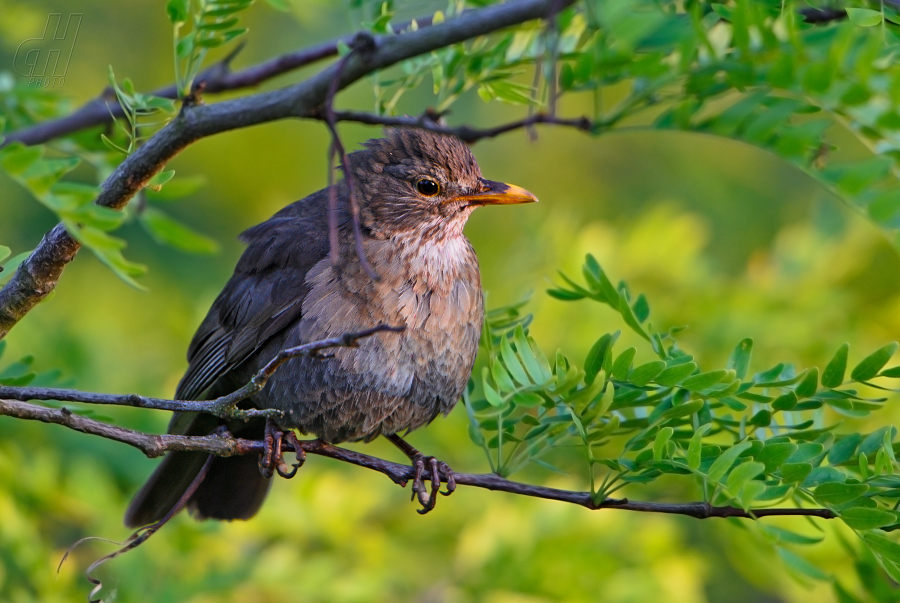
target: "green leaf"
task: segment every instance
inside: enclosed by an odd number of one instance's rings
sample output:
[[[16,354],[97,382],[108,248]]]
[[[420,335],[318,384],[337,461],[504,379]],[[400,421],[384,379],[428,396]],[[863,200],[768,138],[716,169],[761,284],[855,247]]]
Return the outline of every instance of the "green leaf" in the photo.
[[[687,463],[689,468],[696,471],[699,467],[701,463],[702,443],[702,436],[711,428],[711,424],[707,423],[708,424],[701,425],[692,436],[688,449],[687,456]]]
[[[726,370],[715,370],[693,376],[687,379],[680,384],[682,387],[691,391],[701,391],[719,383],[725,378],[728,373]]]
[[[883,438],[883,449],[888,456],[892,462],[896,463],[897,460],[893,448],[893,442],[894,430],[891,426],[891,428],[885,431]]]
[[[524,368],[510,342],[510,338],[506,336],[501,337],[500,350],[501,357],[507,369],[515,381],[523,386],[527,386],[533,383]],[[530,355],[530,347],[527,351]]]
[[[163,212],[153,207],[147,207],[140,215],[140,222],[151,236],[158,242],[190,253],[209,254],[217,252],[220,247],[216,241],[202,234],[175,220]]]
[[[883,446],[885,433],[890,429],[893,435],[893,429],[889,427],[883,427],[865,436],[865,437],[860,445],[860,452],[869,455],[874,453]]]
[[[861,27],[872,27],[878,25],[882,22],[882,15],[880,11],[861,8],[845,8],[850,22]]]
[[[815,467],[809,474],[802,483],[802,487],[811,488],[827,483],[841,483],[848,479],[846,475],[840,471],[832,467]]]
[[[813,442],[808,442],[799,445],[797,451],[789,458],[789,462],[802,462],[809,461],[820,455],[824,452],[824,447],[821,443]]]
[[[753,344],[753,340],[749,338],[745,338],[736,345],[726,364],[726,368],[735,370],[738,379],[744,379],[748,372],[751,356]]]
[[[4,260],[11,255],[11,249],[8,247],[1,245],[0,246],[0,261]]]
[[[480,430],[470,423],[468,426],[468,434],[473,443],[479,446],[483,446],[485,443],[484,437]]]
[[[204,22],[199,25],[199,29],[210,31],[226,30],[231,28],[239,22],[239,17],[232,17],[232,18],[219,21],[211,21]]]
[[[161,190],[162,185],[171,180],[175,174],[175,170],[162,170],[156,174],[148,181],[146,186],[154,190]]]
[[[846,436],[840,437],[832,447],[828,454],[828,460],[831,465],[837,465],[848,461],[852,459],[858,446],[862,440],[862,434],[849,434]]]
[[[600,337],[594,344],[588,354],[584,362],[585,378],[585,382],[589,384],[593,382],[595,378],[600,371],[607,356],[610,352],[620,332],[613,334],[607,333]]]
[[[866,381],[878,375],[879,371],[883,368],[898,349],[898,342],[893,342],[880,348],[862,360],[851,372],[851,378],[856,381]]]
[[[141,285],[135,281],[134,277],[143,275],[146,271],[146,267],[129,261],[122,255],[121,251],[125,246],[125,242],[106,233],[92,226],[81,225],[64,220],[64,224],[71,235],[94,252],[98,259],[115,273],[121,280],[138,289],[144,289]]]
[[[169,0],[166,4],[166,12],[171,23],[176,24],[183,23],[187,21],[189,14],[189,4],[190,0]]]
[[[614,308],[619,308],[619,294],[606,274],[593,255],[587,253],[583,270],[583,274],[586,280],[593,290],[600,295],[605,302]]]
[[[489,371],[485,368],[482,374],[482,385],[486,400],[489,404],[495,408],[499,408],[504,406],[504,401],[500,395],[490,384],[488,378]]]
[[[897,543],[876,532],[869,532],[862,535],[863,539],[873,552],[895,563],[900,563],[900,544]]]
[[[772,406],[773,410],[782,411],[794,409],[798,402],[798,395],[793,391],[789,391],[772,401]]]
[[[23,143],[15,142],[0,150],[0,163],[7,172],[16,175],[24,173],[31,166],[42,158],[44,153],[44,147],[40,145],[26,147]]]
[[[667,458],[666,449],[674,431],[673,427],[663,427],[658,432],[654,442],[653,451],[653,459],[657,461]]]
[[[803,481],[809,474],[812,470],[812,465],[807,462],[803,462],[799,463],[785,463],[782,465],[780,470],[784,481],[788,483],[795,483]]]
[[[816,580],[826,581],[831,579],[830,575],[820,569],[814,564],[793,552],[779,546],[777,550],[782,560],[788,568],[800,574],[807,576]]]
[[[768,489],[763,481],[759,480],[751,480],[742,487],[738,498],[741,507],[748,510],[754,501],[765,495]]]
[[[850,501],[863,495],[869,490],[869,486],[865,484],[855,484],[831,482],[826,482],[816,488],[814,492],[815,499],[822,505],[838,505]]]
[[[811,367],[804,378],[796,388],[796,396],[799,398],[806,398],[815,394],[818,386],[818,369],[815,367]]]
[[[707,474],[710,481],[715,482],[720,482],[727,472],[742,453],[751,447],[751,442],[745,441],[731,447],[721,454],[712,464]]]
[[[840,518],[850,527],[857,530],[866,530],[879,528],[896,523],[898,518],[896,513],[882,509],[859,507],[851,507],[840,512]]]
[[[650,310],[648,302],[646,298],[643,294],[639,294],[632,306],[632,310],[639,323],[645,322],[649,316]]]
[[[658,423],[668,421],[672,419],[693,414],[701,410],[705,404],[705,401],[701,399],[695,399],[683,403],[674,405],[658,415],[652,423]]]
[[[490,363],[489,369],[494,382],[500,392],[509,392],[515,390],[516,386],[512,381],[507,371],[501,362],[496,361]]]
[[[765,467],[763,463],[753,461],[749,461],[741,464],[734,468],[728,476],[726,484],[726,489],[733,494],[738,494],[745,485],[748,482],[764,471]]]
[[[747,424],[757,427],[766,427],[770,425],[772,421],[772,412],[763,409],[754,414],[749,420]]]
[[[619,298],[619,304],[618,309],[625,323],[635,332],[645,339],[650,340],[649,336],[641,326],[630,305],[629,305],[624,295]]]
[[[552,377],[549,363],[540,348],[531,341],[526,335],[523,327],[520,323],[516,328],[514,334],[514,341],[518,355],[522,362],[531,380],[537,384],[546,384]]]
[[[605,415],[613,403],[615,395],[615,386],[610,381],[605,388],[595,409],[593,409],[591,420],[595,417]],[[618,424],[619,418],[613,415],[612,420]]]
[[[128,150],[116,144],[109,138],[105,134],[101,133],[100,136],[101,141],[111,150],[115,151],[120,152],[125,155],[129,155]]]
[[[689,362],[670,366],[656,376],[655,381],[657,384],[665,386],[673,386],[680,383],[694,372],[697,368],[697,364],[693,362]]]
[[[822,385],[829,388],[834,388],[840,386],[843,382],[847,364],[847,360],[849,349],[849,343],[843,343],[828,364],[822,374]]]
[[[666,363],[661,360],[656,361],[652,361],[634,368],[628,375],[628,381],[637,386],[643,386],[650,382],[666,368]]]
[[[760,522],[757,527],[765,535],[780,543],[807,545],[815,544],[821,542],[825,536],[809,536],[790,531],[776,526],[765,524]]]
[[[767,442],[760,452],[755,455],[755,459],[765,464],[765,473],[770,473],[777,470],[798,448],[797,444],[789,442]]]
[[[634,358],[637,348],[631,347],[623,351],[616,359],[613,363],[611,371],[612,376],[618,379],[622,380],[626,379]]]

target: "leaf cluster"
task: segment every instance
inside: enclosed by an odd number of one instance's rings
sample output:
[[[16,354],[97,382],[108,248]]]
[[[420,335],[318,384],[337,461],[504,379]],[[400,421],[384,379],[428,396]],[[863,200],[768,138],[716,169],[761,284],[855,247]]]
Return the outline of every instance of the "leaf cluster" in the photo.
[[[240,13],[251,7],[255,0],[167,0],[166,11],[173,28],[176,85],[180,98],[184,99],[192,94],[194,81],[200,70],[209,50],[221,47],[247,33],[248,28],[240,26]]]
[[[890,576],[900,576],[900,558],[888,552],[884,533],[900,525],[895,505],[900,496],[895,427],[883,427],[869,433],[841,432],[842,417],[860,418],[883,407],[888,397],[865,397],[860,389],[892,394],[886,383],[900,378],[900,366],[887,367],[899,344],[892,342],[869,354],[848,370],[849,345],[842,345],[821,372],[815,366],[802,370],[784,362],[758,372],[751,372],[752,339],[739,341],[723,368],[703,369],[695,358],[678,347],[675,328],[661,333],[651,327],[649,302],[641,295],[633,296],[625,282],[615,285],[593,257],[587,256],[583,269],[584,284],[560,274],[564,284],[548,293],[563,301],[589,300],[610,307],[628,328],[646,342],[646,349],[616,347],[620,331],[599,336],[584,361],[577,363],[558,350],[552,362],[528,334],[529,317],[520,315],[521,306],[489,312],[482,337],[481,367],[465,395],[472,441],[483,448],[494,470],[506,476],[532,462],[554,470],[543,457],[559,446],[576,447],[583,451],[585,477],[598,504],[625,485],[649,484],[665,476],[686,478],[698,486],[704,500],[716,505],[735,505],[747,510],[784,504],[821,506],[832,510],[851,528],[857,531]],[[769,531],[780,544],[798,544],[798,537]],[[781,554],[791,565],[794,553],[786,549]]]

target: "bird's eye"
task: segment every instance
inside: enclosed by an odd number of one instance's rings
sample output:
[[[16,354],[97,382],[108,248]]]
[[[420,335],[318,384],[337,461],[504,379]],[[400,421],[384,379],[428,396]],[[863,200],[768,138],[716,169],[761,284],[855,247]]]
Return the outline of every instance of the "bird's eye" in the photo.
[[[429,197],[437,195],[440,191],[440,185],[432,179],[424,178],[417,181],[416,186],[419,193]]]

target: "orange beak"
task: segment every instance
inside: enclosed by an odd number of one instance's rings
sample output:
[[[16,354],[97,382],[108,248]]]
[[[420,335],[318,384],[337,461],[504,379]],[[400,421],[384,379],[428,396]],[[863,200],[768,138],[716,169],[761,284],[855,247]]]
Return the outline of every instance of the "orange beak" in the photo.
[[[529,191],[515,185],[482,179],[480,192],[455,198],[453,201],[462,201],[470,205],[476,206],[502,204],[518,204],[536,202],[538,201],[537,197]]]

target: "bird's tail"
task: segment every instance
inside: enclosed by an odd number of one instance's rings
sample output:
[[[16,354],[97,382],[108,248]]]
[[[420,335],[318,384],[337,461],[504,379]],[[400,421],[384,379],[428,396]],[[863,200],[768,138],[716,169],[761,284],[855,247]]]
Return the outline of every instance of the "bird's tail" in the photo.
[[[267,494],[271,481],[260,473],[255,455],[240,455],[231,457],[217,457],[213,459],[205,476],[186,505],[193,515],[202,519],[208,518],[221,520],[248,519],[258,512]],[[135,528],[155,523],[167,515],[176,505],[198,475],[209,455],[199,452],[169,452],[144,485],[133,498],[124,517],[125,526]],[[173,419],[168,432],[186,435],[207,435],[217,426],[218,421],[213,416],[197,413],[178,413]],[[263,431],[263,424],[252,421],[235,426],[234,436],[261,439]]]

